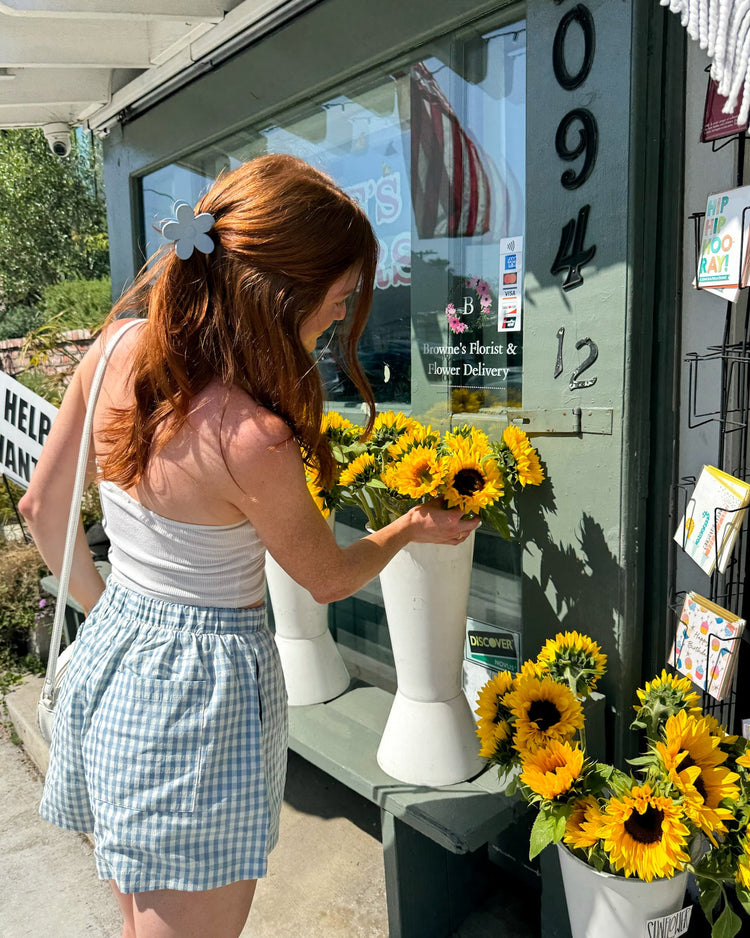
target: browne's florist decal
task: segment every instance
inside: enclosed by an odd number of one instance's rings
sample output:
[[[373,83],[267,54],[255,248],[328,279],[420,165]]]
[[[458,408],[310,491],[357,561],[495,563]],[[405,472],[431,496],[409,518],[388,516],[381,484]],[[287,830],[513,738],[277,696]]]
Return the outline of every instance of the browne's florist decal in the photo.
[[[462,296],[463,304],[459,312],[452,301],[446,307],[445,312],[450,330],[455,334],[461,334],[469,330],[469,324],[461,317],[471,317],[476,318],[475,313],[479,312],[478,324],[482,325],[491,320],[492,306],[492,298],[489,285],[486,281],[478,277],[468,277],[465,282],[465,286],[476,291],[479,301],[479,309],[476,308],[473,296]]]

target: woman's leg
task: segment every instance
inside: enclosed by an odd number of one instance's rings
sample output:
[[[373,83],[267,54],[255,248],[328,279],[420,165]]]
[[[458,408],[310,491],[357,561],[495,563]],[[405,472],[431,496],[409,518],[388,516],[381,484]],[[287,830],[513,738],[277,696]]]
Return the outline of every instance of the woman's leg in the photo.
[[[246,922],[253,898],[257,880],[244,880],[211,890],[192,892],[173,890],[160,890],[124,895],[112,884],[125,918],[123,938],[218,938],[238,938]],[[128,931],[129,919],[132,923],[133,933]]]
[[[113,880],[110,880],[110,885],[123,915],[123,929],[121,938],[136,938],[135,924],[134,919],[134,909],[133,896],[128,894],[121,893]]]

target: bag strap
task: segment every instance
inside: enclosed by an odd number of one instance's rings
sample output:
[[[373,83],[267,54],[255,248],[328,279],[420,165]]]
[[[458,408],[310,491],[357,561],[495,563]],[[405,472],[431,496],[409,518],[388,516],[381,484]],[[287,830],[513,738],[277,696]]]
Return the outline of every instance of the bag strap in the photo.
[[[115,334],[109,341],[97,364],[90,389],[81,439],[65,542],[61,571],[58,581],[58,592],[50,644],[50,649],[45,679],[41,694],[42,703],[49,708],[53,707],[55,692],[54,683],[63,629],[65,612],[74,550],[74,546],[80,520],[80,509],[87,467],[94,413],[106,366],[117,343],[128,330],[145,321],[139,319],[128,323]]]

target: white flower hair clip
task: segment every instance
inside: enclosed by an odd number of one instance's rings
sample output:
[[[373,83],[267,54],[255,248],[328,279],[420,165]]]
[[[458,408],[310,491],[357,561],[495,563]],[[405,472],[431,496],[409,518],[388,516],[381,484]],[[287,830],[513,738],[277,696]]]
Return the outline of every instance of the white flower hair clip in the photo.
[[[214,249],[215,245],[213,240],[207,233],[214,224],[215,220],[212,214],[203,212],[195,215],[193,207],[185,202],[176,202],[175,207],[175,213],[176,219],[167,220],[162,226],[161,233],[166,240],[175,243],[175,252],[181,260],[188,260],[195,249],[205,254],[210,254]]]

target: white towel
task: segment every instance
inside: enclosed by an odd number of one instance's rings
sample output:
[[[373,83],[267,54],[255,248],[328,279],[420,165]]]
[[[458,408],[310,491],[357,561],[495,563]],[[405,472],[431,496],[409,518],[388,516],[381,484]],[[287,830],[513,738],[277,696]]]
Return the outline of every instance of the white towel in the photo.
[[[717,81],[719,93],[727,98],[723,113],[732,113],[740,101],[739,124],[747,123],[750,112],[750,0],[659,0],[660,4],[680,15],[682,24],[691,38],[698,41],[701,48],[706,50],[711,61],[711,77]]]

